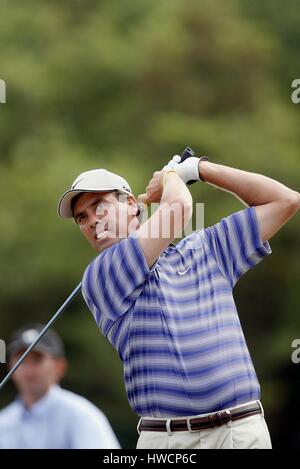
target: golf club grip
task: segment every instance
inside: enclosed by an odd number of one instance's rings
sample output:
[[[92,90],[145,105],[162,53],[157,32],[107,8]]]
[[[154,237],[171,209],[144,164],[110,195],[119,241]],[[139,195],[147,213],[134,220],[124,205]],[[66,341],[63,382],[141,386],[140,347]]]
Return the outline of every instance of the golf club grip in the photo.
[[[195,153],[193,149],[189,147],[186,147],[182,153],[181,156],[181,162],[179,164],[186,160],[187,158],[195,156]],[[187,185],[190,185],[196,182],[196,180],[192,180],[187,182]]]

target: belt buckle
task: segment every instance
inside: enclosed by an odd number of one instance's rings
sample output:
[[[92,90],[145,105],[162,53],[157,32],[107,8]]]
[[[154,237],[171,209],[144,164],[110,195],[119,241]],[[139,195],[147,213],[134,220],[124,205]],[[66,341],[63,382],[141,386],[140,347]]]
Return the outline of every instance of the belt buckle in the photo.
[[[212,428],[221,426],[226,424],[231,421],[231,413],[229,409],[228,409],[223,410],[223,411],[212,414],[210,414],[207,416],[213,425],[210,427]],[[197,429],[193,430],[191,425],[191,420],[197,418],[195,417],[188,417],[187,420],[187,425],[188,431],[192,433],[195,432],[199,431],[202,429]],[[226,414],[226,418],[225,421],[221,423],[222,418],[222,414]]]
[[[232,420],[231,415],[231,413],[229,409],[226,409],[221,412],[222,413],[226,414],[226,419],[222,425],[224,425],[228,423]]]
[[[228,423],[231,419],[230,412],[227,409],[208,415],[208,419],[210,423],[210,428],[219,427],[220,427]]]

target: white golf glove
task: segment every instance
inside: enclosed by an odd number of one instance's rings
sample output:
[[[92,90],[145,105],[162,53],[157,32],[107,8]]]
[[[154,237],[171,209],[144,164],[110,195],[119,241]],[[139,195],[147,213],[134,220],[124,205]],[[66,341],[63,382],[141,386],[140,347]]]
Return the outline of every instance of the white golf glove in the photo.
[[[202,158],[194,157],[190,157],[181,163],[180,164],[181,158],[179,155],[175,155],[163,169],[175,169],[177,173],[182,180],[186,184],[192,181],[202,180],[199,174],[199,160],[208,160],[208,157],[200,157]]]

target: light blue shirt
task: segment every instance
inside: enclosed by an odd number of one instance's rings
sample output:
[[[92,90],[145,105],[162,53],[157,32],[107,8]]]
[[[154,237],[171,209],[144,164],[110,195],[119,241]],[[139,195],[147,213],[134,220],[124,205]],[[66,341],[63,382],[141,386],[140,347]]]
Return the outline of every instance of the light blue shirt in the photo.
[[[84,398],[54,385],[45,396],[28,409],[24,405],[20,398],[14,401],[0,412],[0,449],[116,449],[121,448],[105,415],[95,406]]]
[[[88,266],[83,279],[83,295],[101,331],[117,350],[123,362],[126,390],[132,409],[140,416],[162,417],[183,416],[214,412],[260,398],[260,388],[244,336],[233,296],[233,289],[239,278],[271,252],[269,244],[262,241],[255,206],[234,213],[211,227],[196,231],[173,246],[168,247],[150,270],[138,238],[134,234],[105,250]],[[252,305],[255,309],[255,291]]]

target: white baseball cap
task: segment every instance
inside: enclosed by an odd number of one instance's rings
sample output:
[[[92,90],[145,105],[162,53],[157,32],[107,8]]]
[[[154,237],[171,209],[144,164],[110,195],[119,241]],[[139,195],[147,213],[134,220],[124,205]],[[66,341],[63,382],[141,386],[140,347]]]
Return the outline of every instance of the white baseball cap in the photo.
[[[95,169],[80,174],[73,183],[70,190],[66,191],[61,198],[58,205],[58,212],[61,217],[66,218],[73,218],[72,205],[72,201],[75,196],[80,193],[91,192],[108,192],[117,190],[128,195],[133,195],[131,188],[125,179],[116,174],[104,169]]]

